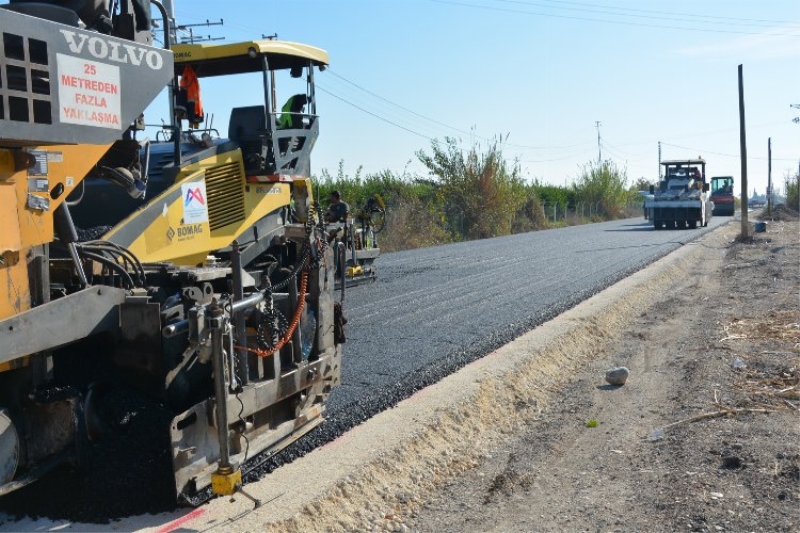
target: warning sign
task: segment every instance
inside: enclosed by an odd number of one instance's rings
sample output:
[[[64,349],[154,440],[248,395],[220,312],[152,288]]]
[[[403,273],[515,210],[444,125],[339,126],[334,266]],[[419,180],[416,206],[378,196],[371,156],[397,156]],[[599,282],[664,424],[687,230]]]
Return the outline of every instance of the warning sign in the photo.
[[[59,95],[60,103],[60,119],[62,123],[68,123],[107,128],[122,129],[121,110],[120,79],[119,67],[63,54],[57,54]]]
[[[208,209],[206,199],[206,192],[205,183],[201,181],[181,185],[184,215],[183,218],[183,224],[194,224],[208,221]]]

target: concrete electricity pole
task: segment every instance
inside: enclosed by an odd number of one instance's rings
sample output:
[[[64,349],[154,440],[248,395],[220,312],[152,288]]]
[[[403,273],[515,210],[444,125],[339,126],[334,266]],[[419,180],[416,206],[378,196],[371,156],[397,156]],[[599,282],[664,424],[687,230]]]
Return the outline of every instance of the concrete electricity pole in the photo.
[[[773,188],[772,183],[772,177],[771,173],[772,169],[772,159],[771,142],[771,138],[768,138],[768,173],[767,198],[767,213],[771,214],[773,206],[772,191]]]
[[[744,240],[749,237],[748,204],[747,161],[746,139],[745,126],[745,111],[743,81],[743,67],[740,63],[738,66],[738,85],[739,107],[740,129],[740,147],[741,169],[741,229],[740,238]]]
[[[661,141],[658,141],[658,169],[659,183],[660,185],[661,177],[661,172],[662,168],[661,164],[662,156],[662,150]]]
[[[601,144],[600,129],[601,123],[600,121],[596,121],[597,136],[598,148],[598,164],[600,164],[602,160],[601,153]]]

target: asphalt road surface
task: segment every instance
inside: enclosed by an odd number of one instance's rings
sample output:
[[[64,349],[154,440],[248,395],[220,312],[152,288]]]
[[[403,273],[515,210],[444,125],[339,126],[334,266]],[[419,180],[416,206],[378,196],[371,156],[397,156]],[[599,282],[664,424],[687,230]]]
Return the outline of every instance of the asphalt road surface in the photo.
[[[637,218],[563,228],[382,255],[376,262],[377,282],[349,289],[346,295],[347,342],[344,346],[342,386],[335,390],[329,402],[328,418],[348,418],[354,414],[365,418],[507,342],[716,227],[733,221],[732,217],[714,217],[707,228],[654,230],[650,222]]]

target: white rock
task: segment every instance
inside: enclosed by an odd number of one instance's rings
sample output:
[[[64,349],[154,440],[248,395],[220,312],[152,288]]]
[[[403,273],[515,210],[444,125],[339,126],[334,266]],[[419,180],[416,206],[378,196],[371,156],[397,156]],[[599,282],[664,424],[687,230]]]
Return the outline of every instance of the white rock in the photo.
[[[624,385],[630,373],[628,367],[615,367],[606,371],[605,379],[609,384],[617,386]]]

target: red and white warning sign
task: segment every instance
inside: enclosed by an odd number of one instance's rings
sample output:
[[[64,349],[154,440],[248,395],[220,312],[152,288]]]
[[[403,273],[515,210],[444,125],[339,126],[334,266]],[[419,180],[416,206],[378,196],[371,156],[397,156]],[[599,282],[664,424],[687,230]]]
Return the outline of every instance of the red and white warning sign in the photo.
[[[59,95],[60,103],[60,122],[107,128],[122,129],[121,112],[120,78],[119,67],[63,54],[57,54]]]

